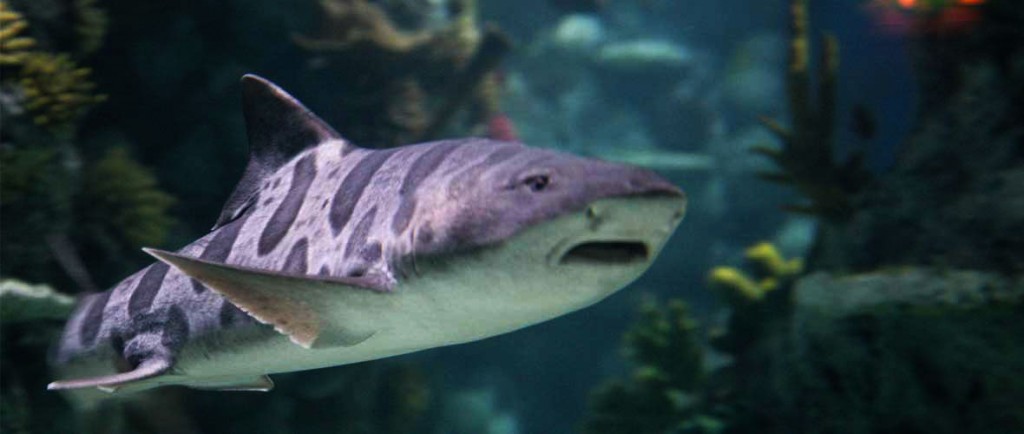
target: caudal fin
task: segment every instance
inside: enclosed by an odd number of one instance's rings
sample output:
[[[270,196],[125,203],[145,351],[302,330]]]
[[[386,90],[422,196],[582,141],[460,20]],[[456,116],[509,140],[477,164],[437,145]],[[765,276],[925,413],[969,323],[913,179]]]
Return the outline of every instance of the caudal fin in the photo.
[[[171,360],[160,358],[155,358],[140,363],[134,370],[118,374],[53,382],[48,385],[48,390],[65,390],[95,387],[105,392],[113,393],[119,389],[136,383],[162,375],[169,371],[173,365]]]

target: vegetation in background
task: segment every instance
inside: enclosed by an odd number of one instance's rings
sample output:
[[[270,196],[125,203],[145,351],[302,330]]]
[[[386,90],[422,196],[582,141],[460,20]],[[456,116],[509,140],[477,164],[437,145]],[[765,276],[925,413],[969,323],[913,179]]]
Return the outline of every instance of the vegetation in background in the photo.
[[[767,180],[792,186],[811,202],[806,205],[789,205],[785,209],[817,216],[827,220],[844,220],[852,214],[851,196],[866,185],[866,173],[862,166],[862,155],[856,153],[843,164],[839,164],[835,155],[837,96],[837,75],[840,59],[840,45],[834,36],[826,35],[823,39],[816,76],[812,78],[811,59],[812,39],[810,35],[808,11],[808,0],[793,0],[790,4],[790,36],[786,77],[786,86],[792,125],[789,129],[774,120],[765,117],[762,122],[775,134],[782,144],[780,149],[766,146],[758,147],[754,150],[768,157],[780,168],[778,172],[761,174]]]

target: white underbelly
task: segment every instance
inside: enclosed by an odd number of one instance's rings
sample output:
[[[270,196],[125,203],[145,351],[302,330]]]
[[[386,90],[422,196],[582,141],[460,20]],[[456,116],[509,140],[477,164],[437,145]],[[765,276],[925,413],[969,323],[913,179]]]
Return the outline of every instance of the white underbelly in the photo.
[[[388,357],[436,347],[472,341],[511,331],[555,317],[598,301],[606,294],[583,300],[563,289],[540,288],[536,291],[524,290],[521,280],[513,271],[504,276],[489,274],[484,281],[471,273],[446,281],[417,280],[414,284],[402,285],[398,292],[378,295],[389,299],[374,308],[382,311],[366,315],[376,324],[357,323],[354,327],[368,327],[373,333],[364,341],[351,346],[305,349],[266,326],[225,344],[200,342],[187,348],[180,359],[177,371],[194,381],[205,377],[246,376],[296,371],[348,364]],[[573,276],[565,276],[568,282]]]

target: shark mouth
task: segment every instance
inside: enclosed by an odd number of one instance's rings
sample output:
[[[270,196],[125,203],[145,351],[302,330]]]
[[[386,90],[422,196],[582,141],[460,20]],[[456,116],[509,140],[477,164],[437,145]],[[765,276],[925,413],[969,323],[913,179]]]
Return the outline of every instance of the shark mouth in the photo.
[[[578,264],[619,265],[626,265],[646,262],[649,258],[651,252],[645,243],[638,241],[619,240],[611,241],[599,241],[595,240],[580,243],[572,247],[561,256],[559,263],[563,265]]]

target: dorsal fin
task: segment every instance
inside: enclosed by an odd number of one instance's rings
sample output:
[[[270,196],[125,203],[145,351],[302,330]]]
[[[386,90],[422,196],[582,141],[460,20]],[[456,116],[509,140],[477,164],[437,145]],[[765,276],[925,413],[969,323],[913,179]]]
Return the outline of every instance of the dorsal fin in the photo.
[[[223,208],[213,229],[217,228],[238,217],[249,205],[263,178],[272,173],[299,153],[330,139],[341,139],[340,135],[288,93],[269,81],[253,74],[245,74],[241,80],[243,95],[243,108],[250,150],[250,158],[244,174]]]

